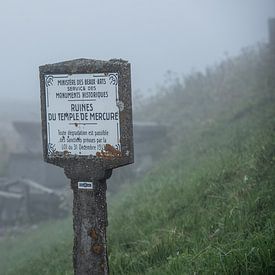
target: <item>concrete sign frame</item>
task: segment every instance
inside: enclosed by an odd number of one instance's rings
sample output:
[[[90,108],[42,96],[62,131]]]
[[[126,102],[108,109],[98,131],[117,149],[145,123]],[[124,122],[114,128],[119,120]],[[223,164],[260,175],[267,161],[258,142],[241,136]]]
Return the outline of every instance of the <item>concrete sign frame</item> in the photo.
[[[40,76],[42,129],[43,149],[44,160],[49,163],[60,166],[64,168],[68,166],[83,164],[85,161],[90,167],[93,166],[102,170],[107,170],[133,163],[134,159],[133,138],[132,113],[131,91],[130,70],[130,64],[126,61],[118,59],[114,59],[109,61],[104,61],[85,59],[78,59],[49,65],[40,66]],[[48,128],[47,105],[47,86],[52,84],[52,78],[65,75],[69,76],[80,75],[80,74],[88,76],[94,74],[103,74],[115,77],[109,81],[117,81],[118,93],[117,105],[119,113],[119,122],[120,148],[116,148],[110,144],[108,144],[94,155],[89,155],[71,154],[69,150],[55,151],[55,148],[50,148]],[[76,129],[80,128],[77,124]],[[52,150],[52,154],[48,153]],[[105,109],[108,110],[108,105]]]

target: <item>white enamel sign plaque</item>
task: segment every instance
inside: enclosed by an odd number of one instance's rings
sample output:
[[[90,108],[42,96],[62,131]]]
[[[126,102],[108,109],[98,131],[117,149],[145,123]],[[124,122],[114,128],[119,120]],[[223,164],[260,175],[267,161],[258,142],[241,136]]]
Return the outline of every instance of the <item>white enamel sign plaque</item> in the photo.
[[[57,152],[67,154],[88,156],[86,155],[95,155],[103,150],[107,144],[120,151],[120,131],[119,108],[121,108],[121,104],[118,97],[118,73],[95,73],[97,74],[45,75],[46,109],[46,119],[48,150],[48,157]]]

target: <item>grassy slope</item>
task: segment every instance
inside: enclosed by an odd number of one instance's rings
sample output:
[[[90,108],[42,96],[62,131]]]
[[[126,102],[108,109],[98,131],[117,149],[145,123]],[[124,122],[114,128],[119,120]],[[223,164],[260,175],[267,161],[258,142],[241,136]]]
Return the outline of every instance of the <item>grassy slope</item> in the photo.
[[[38,228],[29,231],[16,237],[8,237],[4,240],[0,240],[0,274],[50,274],[48,275],[57,274],[74,274],[72,273],[67,273],[63,270],[72,270],[71,258],[72,236],[72,224],[70,220],[63,221],[59,221],[52,223],[46,223],[40,224]]]
[[[274,172],[275,154],[275,90],[266,50],[263,48],[244,52],[240,57],[225,61],[220,65],[207,71],[206,75],[199,74],[193,75],[186,79],[185,89],[178,83],[172,83],[162,97],[154,100],[143,109],[142,116],[168,123],[171,127],[168,140],[171,145],[160,148],[164,153],[163,161],[138,184],[127,186],[109,202],[109,245],[110,267],[113,274],[191,274],[195,272],[203,274],[273,274],[275,270],[275,201]],[[23,236],[12,242],[8,239],[0,243],[0,266],[4,274],[72,274],[70,259],[71,240],[70,221],[51,225],[30,235]],[[8,262],[12,257],[20,259],[11,266]],[[29,241],[33,240],[41,239],[41,243]],[[63,234],[61,228],[67,229]],[[6,254],[5,249],[11,250]]]

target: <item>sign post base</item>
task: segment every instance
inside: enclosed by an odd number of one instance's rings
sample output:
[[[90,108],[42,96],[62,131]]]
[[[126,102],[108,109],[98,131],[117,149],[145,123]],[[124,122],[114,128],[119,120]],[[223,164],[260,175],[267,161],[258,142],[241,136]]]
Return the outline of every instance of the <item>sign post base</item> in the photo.
[[[89,189],[79,188],[79,181],[71,178],[71,186],[74,194],[73,203],[73,220],[74,236],[73,259],[74,273],[77,275],[102,275],[109,274],[107,251],[106,231],[107,223],[107,214],[106,191],[107,187],[106,183],[106,179],[89,181],[86,185]]]

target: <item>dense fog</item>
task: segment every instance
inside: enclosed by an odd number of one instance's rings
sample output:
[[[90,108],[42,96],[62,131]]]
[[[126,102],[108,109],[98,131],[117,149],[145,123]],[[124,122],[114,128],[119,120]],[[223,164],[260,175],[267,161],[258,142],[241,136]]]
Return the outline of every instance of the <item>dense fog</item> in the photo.
[[[107,144],[94,155],[100,158],[121,157],[120,130],[118,125],[124,120],[122,110],[132,107],[133,123],[134,164],[113,170],[112,175],[107,181],[107,196],[110,225],[110,266],[115,274],[168,274],[202,273],[233,274],[263,273],[270,274],[274,271],[274,240],[264,239],[274,228],[271,198],[274,184],[271,167],[274,163],[274,144],[273,140],[274,120],[274,51],[275,23],[275,2],[271,0],[216,0],[126,1],[50,0],[45,2],[16,0],[1,3],[0,14],[0,83],[0,266],[3,265],[4,274],[35,274],[42,269],[45,274],[65,274],[71,269],[71,255],[63,253],[68,248],[72,249],[73,236],[72,217],[73,197],[70,181],[64,174],[64,169],[44,162],[41,120],[46,101],[66,98],[67,89],[72,89],[70,104],[71,116],[54,106],[48,118],[62,120],[79,127],[79,123],[73,123],[79,113],[88,120],[108,120],[119,121],[113,130],[94,131],[94,122],[90,123],[91,131]],[[117,85],[118,74],[114,72],[101,72],[91,78],[82,75],[77,78],[68,74],[55,81],[53,76],[46,74],[42,99],[40,92],[39,66],[80,58],[99,60],[124,59],[131,64],[131,80],[119,83],[132,90],[131,101],[119,101],[117,88],[112,86],[105,90],[98,87],[107,83]],[[10,268],[18,243],[23,253],[30,247],[41,256],[32,267],[25,263],[37,258],[32,252],[21,257],[18,264]],[[40,261],[58,250],[56,242],[66,258],[59,259],[64,265],[51,264],[45,267]],[[80,132],[61,129],[58,138],[79,141]],[[100,112],[88,114],[96,109],[96,98],[110,98],[114,97],[108,106],[100,106]],[[235,233],[245,237],[237,248],[229,245]],[[108,131],[117,135],[117,146],[109,146]],[[47,85],[56,85],[56,91],[49,97]],[[230,240],[222,247],[218,247],[228,235]],[[264,182],[262,189],[255,189],[260,182]],[[82,86],[83,90],[77,90],[78,81]],[[93,139],[86,138],[87,147]],[[241,259],[235,268],[235,258]],[[132,128],[125,123],[126,132]],[[257,243],[267,244],[265,249]],[[95,97],[88,104],[88,97]],[[249,227],[251,219],[256,222]],[[183,269],[185,261],[190,263]],[[111,175],[110,168],[105,174]],[[255,258],[258,264],[252,265]]]

